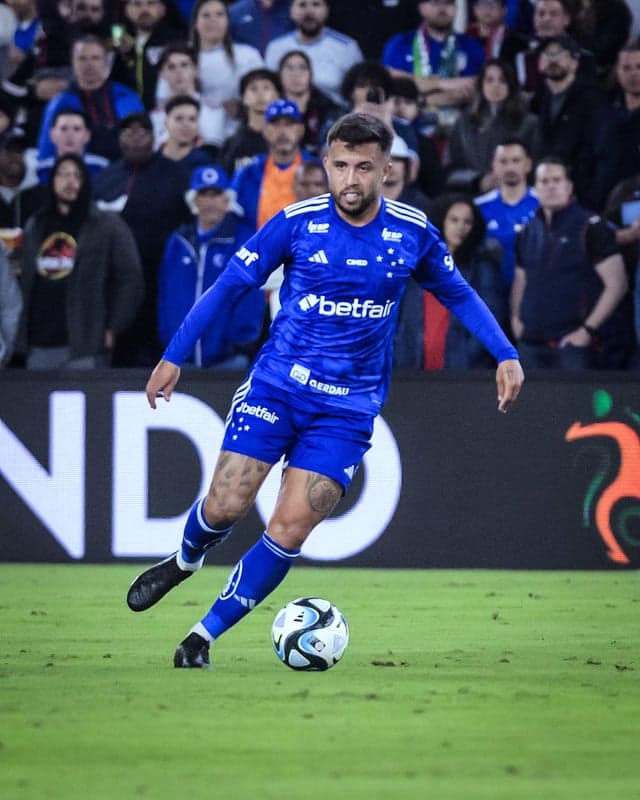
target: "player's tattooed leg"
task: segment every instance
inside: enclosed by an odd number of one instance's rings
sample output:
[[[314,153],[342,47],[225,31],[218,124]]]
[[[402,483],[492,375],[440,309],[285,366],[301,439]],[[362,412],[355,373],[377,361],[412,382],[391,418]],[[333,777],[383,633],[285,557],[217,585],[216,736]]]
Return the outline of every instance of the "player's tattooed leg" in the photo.
[[[313,473],[309,475],[307,482],[307,497],[309,504],[313,511],[325,517],[330,514],[342,495],[342,490],[338,483],[323,475],[317,473]]]

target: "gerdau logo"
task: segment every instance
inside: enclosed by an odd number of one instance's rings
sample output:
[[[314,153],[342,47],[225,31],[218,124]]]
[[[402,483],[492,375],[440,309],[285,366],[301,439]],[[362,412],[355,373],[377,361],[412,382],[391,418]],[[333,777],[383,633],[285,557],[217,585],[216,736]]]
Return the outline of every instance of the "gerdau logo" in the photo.
[[[299,301],[299,307],[304,311],[309,311],[315,308],[320,316],[332,317],[373,318],[371,319],[388,317],[396,302],[388,300],[382,305],[370,299],[355,298],[350,301],[333,301],[322,295],[309,294]]]

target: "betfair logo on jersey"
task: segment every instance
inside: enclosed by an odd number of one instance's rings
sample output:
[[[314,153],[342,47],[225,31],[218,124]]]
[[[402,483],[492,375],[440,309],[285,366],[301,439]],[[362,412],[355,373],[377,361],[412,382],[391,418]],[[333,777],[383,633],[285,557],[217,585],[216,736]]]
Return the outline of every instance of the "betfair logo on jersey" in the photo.
[[[321,234],[328,233],[330,227],[329,223],[316,223],[309,221],[307,229],[309,233],[314,233]]]
[[[272,411],[265,407],[260,405],[251,405],[244,401],[237,409],[239,414],[244,414],[255,417],[255,418],[264,420],[270,424],[274,424],[279,421],[279,417],[276,412]]]
[[[324,264],[329,264],[328,259],[324,250],[319,250],[307,259],[310,262]]]
[[[249,250],[243,246],[236,254],[239,259],[248,267],[255,261],[259,259],[258,253]]]
[[[308,294],[299,301],[299,307],[306,312],[317,307],[319,316],[332,317],[350,317],[358,319],[368,318],[373,319],[381,319],[389,316],[396,302],[388,300],[383,304],[376,303],[370,299],[362,300],[356,297],[351,301],[333,301],[322,295]]]
[[[392,231],[385,227],[382,232],[382,236],[383,240],[387,241],[400,242],[403,236],[402,232]]]

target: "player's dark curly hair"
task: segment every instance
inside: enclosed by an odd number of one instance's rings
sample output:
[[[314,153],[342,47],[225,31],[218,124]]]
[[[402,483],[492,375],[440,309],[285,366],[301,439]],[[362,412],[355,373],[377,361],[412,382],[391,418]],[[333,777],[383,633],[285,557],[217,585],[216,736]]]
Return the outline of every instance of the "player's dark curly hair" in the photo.
[[[331,145],[336,140],[343,142],[349,147],[370,143],[378,144],[382,152],[388,154],[390,151],[394,133],[383,121],[378,118],[368,114],[354,112],[344,115],[335,122],[330,129],[327,136],[327,144]]]

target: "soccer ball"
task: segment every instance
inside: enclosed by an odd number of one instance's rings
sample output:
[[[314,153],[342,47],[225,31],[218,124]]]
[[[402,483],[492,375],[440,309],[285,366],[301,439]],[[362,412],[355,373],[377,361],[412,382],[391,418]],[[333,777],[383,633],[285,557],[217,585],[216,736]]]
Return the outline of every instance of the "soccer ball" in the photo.
[[[282,662],[294,670],[303,671],[322,671],[332,668],[342,657],[349,642],[349,629],[345,618],[338,608],[326,599],[314,597],[302,597],[290,602],[277,613],[272,628],[272,641],[275,652]]]

